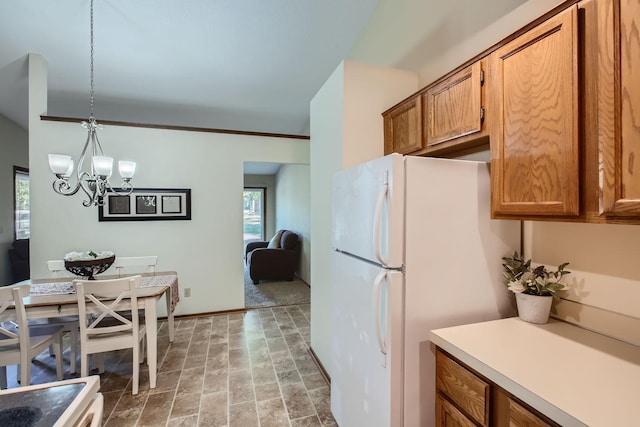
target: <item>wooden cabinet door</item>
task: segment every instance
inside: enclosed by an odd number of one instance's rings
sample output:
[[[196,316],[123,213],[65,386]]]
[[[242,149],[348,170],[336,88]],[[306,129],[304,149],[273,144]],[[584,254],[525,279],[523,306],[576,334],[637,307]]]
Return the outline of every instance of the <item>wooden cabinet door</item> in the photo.
[[[599,105],[603,110],[610,109],[612,114],[601,116],[600,124],[602,131],[599,138],[600,170],[600,213],[609,216],[640,216],[640,0],[616,0],[608,3],[613,3],[613,11],[608,32],[602,31],[602,37],[610,36],[601,42],[605,49],[601,49],[600,63],[608,67],[602,74],[603,84],[599,91]],[[619,19],[619,25],[615,25],[615,19]]]
[[[421,97],[417,95],[392,108],[383,114],[384,122],[384,155],[392,153],[409,154],[417,151],[423,148],[422,125],[422,104]]]
[[[452,404],[442,397],[440,393],[436,393],[436,427],[474,427],[477,425],[470,420]]]
[[[479,61],[428,89],[424,95],[424,103],[426,111],[424,122],[424,136],[428,147],[463,136],[482,131],[482,123],[483,115],[481,95],[482,75],[481,62]]]
[[[509,423],[510,427],[553,427],[544,421],[532,412],[518,403],[511,399],[509,399]]]
[[[498,111],[491,133],[492,213],[518,216],[532,215],[575,216],[579,214],[578,65],[578,25],[577,6],[573,6],[537,26],[494,52],[491,59],[495,77],[487,80]]]

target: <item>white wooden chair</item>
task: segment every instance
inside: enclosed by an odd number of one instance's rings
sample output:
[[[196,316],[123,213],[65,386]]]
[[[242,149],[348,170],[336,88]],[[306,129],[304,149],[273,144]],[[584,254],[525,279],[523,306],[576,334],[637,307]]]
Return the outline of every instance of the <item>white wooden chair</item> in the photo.
[[[61,317],[45,319],[34,319],[29,321],[29,325],[33,327],[47,327],[51,325],[59,325],[63,327],[63,334],[68,332],[70,336],[70,373],[72,374],[76,372],[76,363],[78,351],[79,335],[79,322],[77,316],[64,316],[66,317]],[[64,277],[68,276],[65,269],[63,260],[48,260],[47,264],[49,271],[53,273],[55,277]],[[49,350],[50,355],[54,355],[54,351],[51,346]]]
[[[6,319],[0,326],[0,386],[7,388],[6,365],[20,365],[19,378],[21,386],[30,385],[31,369],[31,361],[48,346],[54,344],[57,380],[62,380],[62,326],[52,326],[32,328],[28,325],[23,298],[29,294],[30,285],[20,285],[0,288],[0,315]]]
[[[81,373],[83,377],[88,375],[88,355],[128,348],[132,348],[133,358],[133,369],[132,394],[137,394],[139,386],[139,365],[144,358],[144,352],[145,324],[140,324],[137,308],[137,298],[136,293],[141,281],[141,275],[130,277],[105,280],[94,280],[90,281],[78,280],[73,281],[77,293],[79,317],[88,321],[80,323]],[[133,314],[130,319],[117,312],[122,305],[122,300],[130,299]]]
[[[118,276],[122,276],[123,273],[128,274],[137,273],[135,274],[151,272],[155,273],[155,267],[157,264],[158,256],[148,256],[126,257],[122,257],[116,256],[116,258],[113,265],[117,272]]]

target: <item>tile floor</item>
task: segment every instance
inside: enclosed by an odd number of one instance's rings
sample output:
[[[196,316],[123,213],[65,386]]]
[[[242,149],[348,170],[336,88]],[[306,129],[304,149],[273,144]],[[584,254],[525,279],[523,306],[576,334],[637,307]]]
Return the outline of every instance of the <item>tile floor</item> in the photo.
[[[176,322],[176,338],[174,343],[169,343],[166,323],[160,322],[158,341],[159,367],[157,387],[151,391],[148,386],[148,371],[145,365],[141,365],[140,394],[131,396],[131,357],[128,351],[112,352],[105,357],[106,370],[101,379],[101,390],[105,399],[103,425],[110,426],[189,426],[288,427],[337,426],[330,412],[329,387],[308,352],[310,304],[258,309],[245,312],[184,319]],[[44,352],[33,365],[32,384],[55,380],[55,363]],[[15,386],[15,376],[9,372],[10,387]],[[68,365],[65,360],[65,378],[69,378]]]

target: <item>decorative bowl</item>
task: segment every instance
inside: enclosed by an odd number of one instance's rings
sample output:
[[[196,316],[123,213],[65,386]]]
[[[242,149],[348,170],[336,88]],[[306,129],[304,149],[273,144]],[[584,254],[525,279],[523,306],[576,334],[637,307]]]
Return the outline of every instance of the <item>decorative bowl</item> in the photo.
[[[66,260],[64,261],[65,269],[73,274],[84,277],[88,277],[88,280],[95,280],[95,275],[99,274],[107,270],[112,265],[115,260],[115,255],[104,258],[99,258],[87,260],[72,260],[74,261]]]

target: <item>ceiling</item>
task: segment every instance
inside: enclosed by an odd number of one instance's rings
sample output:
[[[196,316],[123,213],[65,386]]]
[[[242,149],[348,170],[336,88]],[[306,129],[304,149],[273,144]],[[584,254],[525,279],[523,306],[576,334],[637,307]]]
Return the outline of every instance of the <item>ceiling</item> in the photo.
[[[345,58],[377,4],[378,0],[116,0],[95,0],[94,12],[95,64],[95,111],[97,119],[292,134],[308,134],[309,102],[341,60]],[[27,98],[24,59],[27,53],[40,53],[48,63],[48,116],[86,117],[89,112],[89,0],[2,0],[0,7],[0,113],[27,128]]]

